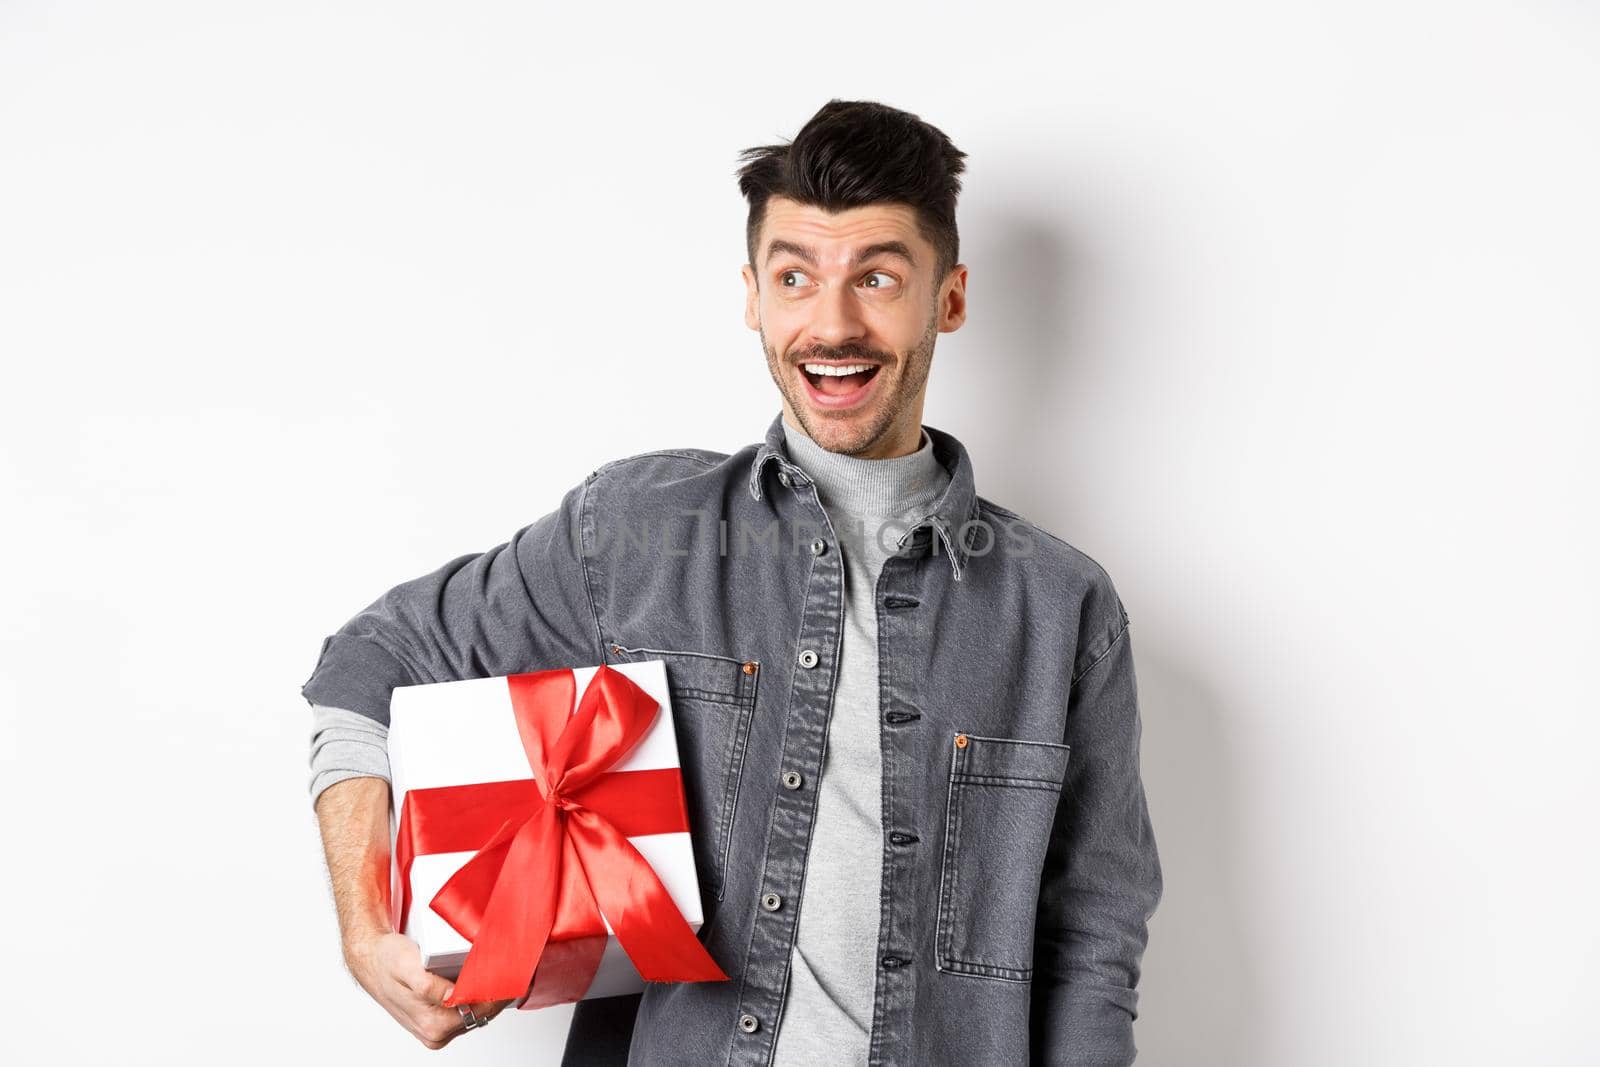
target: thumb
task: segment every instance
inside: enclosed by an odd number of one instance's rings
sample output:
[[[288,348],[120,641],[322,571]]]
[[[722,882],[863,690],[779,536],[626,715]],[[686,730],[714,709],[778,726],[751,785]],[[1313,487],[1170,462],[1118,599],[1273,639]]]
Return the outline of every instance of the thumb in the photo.
[[[428,982],[423,994],[430,1002],[447,1006],[451,1006],[450,999],[454,992],[455,985],[453,981],[434,975],[430,974]]]
[[[440,976],[422,968],[419,963],[415,968],[408,968],[401,976],[405,984],[424,1001],[433,1005],[440,1005],[453,993],[455,982]]]

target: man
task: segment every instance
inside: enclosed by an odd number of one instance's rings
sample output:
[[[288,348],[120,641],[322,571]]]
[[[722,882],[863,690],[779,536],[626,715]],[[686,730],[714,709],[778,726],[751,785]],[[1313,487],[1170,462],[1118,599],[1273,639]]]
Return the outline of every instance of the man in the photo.
[[[471,1019],[441,1005],[450,983],[420,971],[415,947],[385,919],[389,800],[382,743],[393,686],[605,662],[665,659],[672,689],[706,919],[699,936],[731,982],[654,984],[643,995],[581,1002],[575,1009],[565,1063],[730,1064],[1131,1064],[1140,962],[1162,881],[1137,761],[1141,729],[1126,613],[1105,570],[1087,555],[976,493],[972,463],[958,439],[920,421],[936,336],[965,321],[967,267],[958,263],[955,207],[964,153],[918,117],[874,103],[831,101],[788,144],[747,150],[739,182],[749,203],[746,323],[759,333],[783,406],[761,441],[730,455],[686,446],[606,462],[509,542],[394,588],[328,638],[304,693],[315,709],[312,786],[338,902],[346,958],[358,982],[432,1048],[505,1005],[473,1006]]]

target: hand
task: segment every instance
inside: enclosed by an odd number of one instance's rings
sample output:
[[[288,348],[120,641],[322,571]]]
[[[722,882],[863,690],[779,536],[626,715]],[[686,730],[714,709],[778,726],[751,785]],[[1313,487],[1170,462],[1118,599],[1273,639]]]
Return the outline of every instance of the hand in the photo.
[[[346,944],[345,959],[351,973],[368,994],[429,1049],[442,1049],[453,1039],[466,1031],[464,1021],[456,1007],[442,1005],[454,986],[451,981],[428,972],[422,967],[420,950],[416,942],[403,934],[388,932],[368,936]],[[486,1022],[514,1001],[504,1000],[468,1005],[475,1015]]]

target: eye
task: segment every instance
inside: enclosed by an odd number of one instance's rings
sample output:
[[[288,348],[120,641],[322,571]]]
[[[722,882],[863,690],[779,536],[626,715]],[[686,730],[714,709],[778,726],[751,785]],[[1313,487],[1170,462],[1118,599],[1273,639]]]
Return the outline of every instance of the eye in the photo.
[[[863,284],[867,284],[869,288],[885,288],[893,285],[896,280],[893,275],[883,271],[875,271],[870,274],[863,280]],[[869,284],[876,278],[886,279],[886,281],[875,284]]]
[[[804,277],[803,272],[796,270],[791,269],[781,272],[778,278],[779,285],[785,287],[797,287],[799,283],[790,284],[785,280],[791,276]]]

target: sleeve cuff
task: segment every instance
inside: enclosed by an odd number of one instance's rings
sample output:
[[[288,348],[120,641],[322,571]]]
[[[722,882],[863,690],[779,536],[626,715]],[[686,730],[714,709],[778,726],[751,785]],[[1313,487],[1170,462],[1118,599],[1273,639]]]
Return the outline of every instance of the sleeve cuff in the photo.
[[[415,684],[417,680],[405,664],[385,646],[367,637],[336,634],[326,639],[314,672],[301,689],[301,694],[310,704],[346,709],[360,714],[384,727],[388,726],[390,698],[394,687]]]
[[[391,780],[386,743],[387,727],[367,716],[347,709],[312,704],[313,720],[309,760],[309,791],[313,809],[322,792],[332,785],[351,777],[376,777]]]

